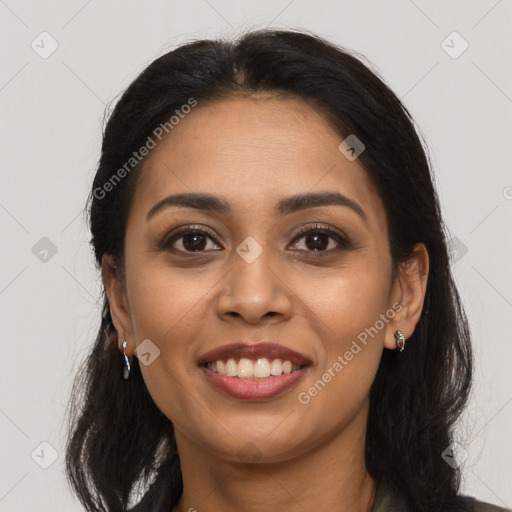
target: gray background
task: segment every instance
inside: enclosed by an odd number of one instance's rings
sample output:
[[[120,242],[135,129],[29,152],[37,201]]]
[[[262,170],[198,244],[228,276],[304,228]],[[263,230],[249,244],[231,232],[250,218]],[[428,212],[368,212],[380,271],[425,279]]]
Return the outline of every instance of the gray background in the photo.
[[[511,255],[512,186],[510,145],[512,88],[511,1],[335,1],[275,0],[268,1],[194,0],[188,2],[71,0],[67,2],[0,0],[1,40],[0,100],[1,118],[1,156],[0,223],[1,227],[0,326],[2,336],[0,420],[1,437],[0,512],[78,511],[82,509],[70,493],[63,472],[65,427],[63,420],[73,374],[87,352],[98,327],[99,276],[94,268],[82,212],[99,154],[104,109],[149,62],[166,51],[190,39],[237,34],[244,29],[268,26],[307,29],[365,55],[408,107],[428,141],[446,222],[453,236],[454,271],[473,331],[477,365],[473,398],[458,432],[464,469],[463,491],[502,505],[512,506],[511,467],[512,452],[511,317],[512,300]],[[56,40],[58,49],[44,58]],[[470,46],[460,55],[465,40]]]

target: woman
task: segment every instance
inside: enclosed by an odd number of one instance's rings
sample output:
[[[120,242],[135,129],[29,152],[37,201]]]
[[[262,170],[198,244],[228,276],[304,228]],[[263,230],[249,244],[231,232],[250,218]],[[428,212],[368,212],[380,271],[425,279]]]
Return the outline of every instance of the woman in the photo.
[[[255,31],[234,42],[197,40],[157,58],[126,90],[106,124],[101,157],[90,196],[92,242],[104,285],[103,317],[95,345],[74,387],[66,469],[74,489],[87,511],[165,511],[288,510],[387,511],[504,510],[458,495],[460,473],[454,452],[453,427],[467,401],[472,375],[472,356],[467,322],[451,275],[439,205],[426,155],[409,114],[391,90],[357,58],[318,37],[291,31]]]

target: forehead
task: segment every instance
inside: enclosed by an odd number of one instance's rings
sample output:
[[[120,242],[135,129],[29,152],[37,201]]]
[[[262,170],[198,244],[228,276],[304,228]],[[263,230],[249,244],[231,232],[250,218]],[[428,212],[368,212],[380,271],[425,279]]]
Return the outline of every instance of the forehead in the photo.
[[[198,105],[180,120],[147,157],[137,184],[133,208],[149,210],[155,203],[171,194],[193,192],[217,193],[229,201],[235,213],[250,210],[253,214],[269,212],[282,197],[320,190],[336,190],[363,205],[367,215],[382,223],[383,205],[366,171],[357,160],[350,161],[337,148],[343,139],[313,106],[300,99],[259,94],[248,97],[229,97]]]

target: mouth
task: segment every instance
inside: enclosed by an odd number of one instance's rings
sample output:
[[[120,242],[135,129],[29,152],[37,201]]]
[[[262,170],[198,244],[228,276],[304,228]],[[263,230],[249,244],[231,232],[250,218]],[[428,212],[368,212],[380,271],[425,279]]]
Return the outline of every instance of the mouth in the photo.
[[[207,368],[213,372],[222,375],[242,379],[260,380],[293,373],[300,370],[307,365],[302,365],[294,364],[289,360],[283,360],[279,358],[270,358],[262,357],[255,360],[247,358],[231,358],[225,359],[220,359],[216,361],[202,364]]]
[[[215,349],[203,355],[197,363],[210,384],[234,398],[249,400],[266,400],[280,396],[297,383],[307,372],[312,363],[306,356],[295,351],[278,344],[264,342],[250,345],[241,343],[229,345]]]

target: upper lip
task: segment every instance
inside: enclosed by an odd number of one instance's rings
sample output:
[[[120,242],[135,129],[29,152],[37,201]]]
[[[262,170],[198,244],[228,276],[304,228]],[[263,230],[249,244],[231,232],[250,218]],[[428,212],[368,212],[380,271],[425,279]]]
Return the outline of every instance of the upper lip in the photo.
[[[232,357],[263,358],[274,359],[279,358],[283,360],[290,360],[292,364],[301,365],[310,365],[311,361],[304,355],[296,351],[279,344],[268,342],[248,343],[238,342],[215,348],[201,355],[199,361],[200,365]]]

